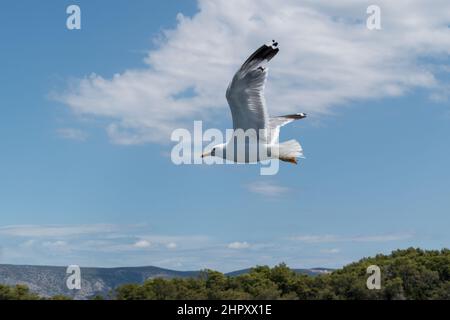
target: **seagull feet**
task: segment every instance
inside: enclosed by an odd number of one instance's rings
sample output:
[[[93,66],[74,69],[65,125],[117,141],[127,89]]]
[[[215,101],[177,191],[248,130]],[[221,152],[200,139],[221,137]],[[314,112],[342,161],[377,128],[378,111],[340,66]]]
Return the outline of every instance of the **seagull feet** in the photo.
[[[285,162],[287,162],[297,165],[297,163],[298,163],[296,158],[294,157],[280,157],[279,159]]]

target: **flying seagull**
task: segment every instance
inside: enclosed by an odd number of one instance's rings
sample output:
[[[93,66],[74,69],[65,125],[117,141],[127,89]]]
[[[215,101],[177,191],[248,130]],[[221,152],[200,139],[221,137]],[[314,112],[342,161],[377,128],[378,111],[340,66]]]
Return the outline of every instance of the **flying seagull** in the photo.
[[[295,120],[306,118],[306,114],[300,113],[274,117],[269,117],[266,106],[264,95],[264,88],[268,73],[267,63],[279,52],[277,41],[273,40],[268,44],[264,44],[249,57],[235,74],[226,92],[226,97],[231,110],[234,132],[233,137],[226,143],[215,145],[210,151],[203,153],[202,157],[209,156],[215,156],[236,162],[248,163],[271,159],[279,159],[290,163],[297,164],[297,158],[302,157],[302,148],[298,141],[294,140],[279,143],[278,140],[281,127]],[[237,139],[237,132],[253,132],[253,139]],[[243,157],[239,157],[239,150],[245,150]],[[255,158],[250,156],[255,153]]]

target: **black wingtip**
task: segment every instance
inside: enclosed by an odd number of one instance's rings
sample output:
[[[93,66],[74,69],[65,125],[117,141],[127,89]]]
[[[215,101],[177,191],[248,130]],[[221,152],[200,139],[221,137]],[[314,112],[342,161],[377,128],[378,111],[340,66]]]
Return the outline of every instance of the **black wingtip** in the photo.
[[[278,44],[279,43],[274,40],[273,39],[271,44],[265,44],[263,45],[254,52],[244,63],[242,67],[244,68],[251,62],[255,60],[261,61],[265,60],[270,61],[279,51]]]
[[[282,117],[287,118],[298,120],[296,119],[302,119],[307,117],[307,114],[305,113],[295,113],[297,114],[286,115]]]

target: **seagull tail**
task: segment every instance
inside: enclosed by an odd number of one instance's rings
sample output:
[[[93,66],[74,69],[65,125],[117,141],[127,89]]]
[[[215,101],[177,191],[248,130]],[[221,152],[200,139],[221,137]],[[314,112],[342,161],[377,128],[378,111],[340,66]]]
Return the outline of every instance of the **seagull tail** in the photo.
[[[292,163],[297,164],[297,158],[303,158],[303,150],[299,142],[295,140],[289,140],[287,141],[279,144],[279,159],[283,161]]]

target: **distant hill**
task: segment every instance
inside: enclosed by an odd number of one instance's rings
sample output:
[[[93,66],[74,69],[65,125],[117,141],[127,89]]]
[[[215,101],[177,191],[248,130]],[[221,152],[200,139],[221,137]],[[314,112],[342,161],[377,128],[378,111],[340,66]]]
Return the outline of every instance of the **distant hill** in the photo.
[[[271,268],[267,266],[258,266],[225,274],[212,270],[183,272],[153,267],[109,268],[82,268],[82,290],[67,290],[66,285],[66,267],[0,265],[0,300],[35,299],[40,298],[29,292],[28,288],[42,297],[86,299],[99,294],[105,298],[124,300],[156,300],[205,299],[222,300],[287,299],[316,300],[328,299],[347,300],[388,300],[396,299],[418,300],[441,299],[450,300],[450,249],[432,250],[425,250],[416,248],[394,250],[389,255],[381,254],[364,258],[336,270],[322,268],[308,269],[291,269],[283,263]],[[369,284],[375,282],[368,282],[376,273],[370,274],[370,270],[377,270],[380,286],[371,288]]]
[[[23,284],[27,285],[31,291],[38,294],[43,297],[48,297],[56,295],[64,295],[72,297],[75,299],[86,299],[92,296],[98,295],[107,296],[110,291],[119,286],[130,283],[141,284],[147,279],[156,278],[180,278],[195,277],[199,275],[200,271],[178,271],[160,268],[152,266],[111,268],[81,268],[82,284],[80,290],[69,290],[66,285],[68,274],[66,274],[66,267],[56,266],[11,265],[4,264],[0,264],[0,284],[10,285]],[[313,275],[329,272],[330,269],[317,268],[313,269],[294,269],[298,273]],[[226,274],[232,276],[237,276],[250,272],[250,268],[237,271]]]
[[[66,274],[66,267],[54,266],[11,265],[0,264],[0,284],[10,285],[23,284],[27,285],[31,291],[45,297],[63,294],[77,299],[84,299],[99,294],[107,296],[110,291],[118,286],[128,283],[142,283],[147,279],[160,277],[163,278],[177,278],[194,277],[198,275],[199,271],[175,271],[151,266],[137,267],[109,268],[81,268],[81,274],[82,282],[80,290],[69,290],[66,285],[68,274]]]

